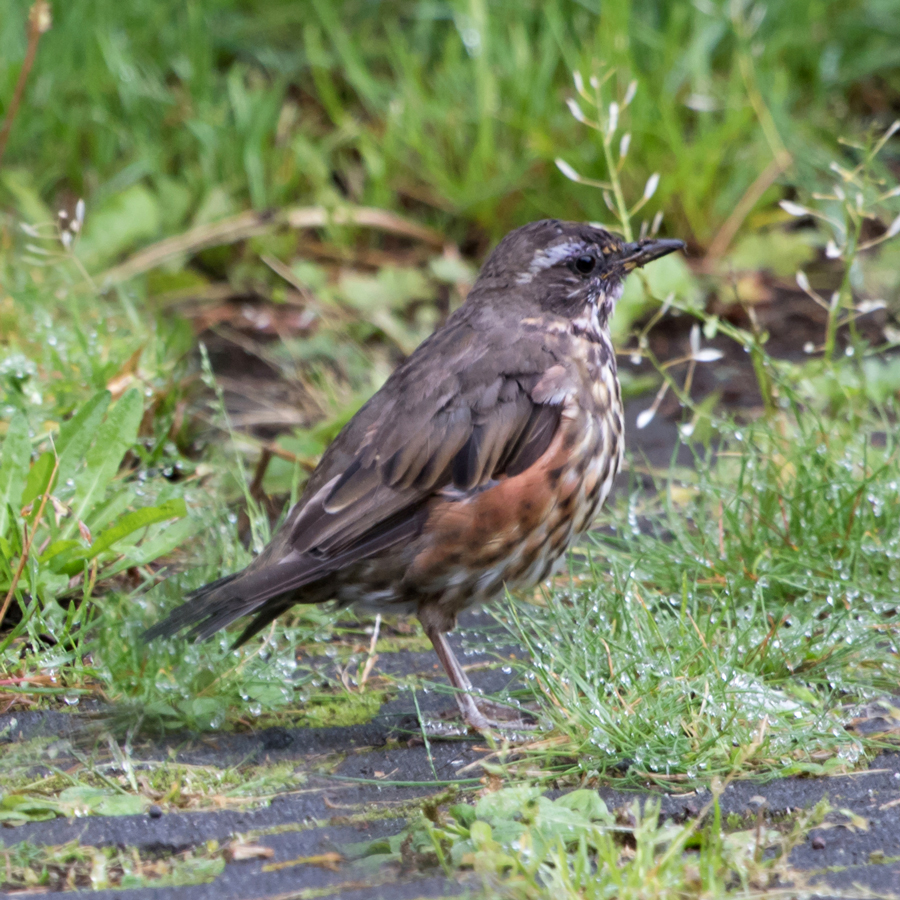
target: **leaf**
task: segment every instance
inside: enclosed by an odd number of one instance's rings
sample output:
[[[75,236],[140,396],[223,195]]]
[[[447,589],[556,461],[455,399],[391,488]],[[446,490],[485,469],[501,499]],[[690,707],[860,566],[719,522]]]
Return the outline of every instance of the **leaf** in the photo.
[[[59,806],[62,813],[71,816],[88,814],[106,816],[138,815],[144,812],[150,801],[143,796],[117,793],[84,785],[77,785],[64,789],[59,796]]]
[[[0,798],[0,823],[15,824],[34,821],[43,821],[55,818],[62,814],[58,802],[45,798],[12,794]]]
[[[95,437],[110,402],[110,393],[106,390],[101,390],[92,396],[78,411],[72,418],[62,424],[58,436],[55,441],[56,451],[59,457],[58,484],[66,484],[74,475],[78,468],[84,461],[85,455]]]
[[[16,510],[20,507],[29,469],[28,465],[31,449],[26,416],[20,411],[15,414],[10,422],[0,453],[0,535],[5,534],[9,521],[8,506]]]
[[[167,501],[160,505],[141,509],[125,514],[113,525],[100,534],[93,543],[88,554],[88,558],[93,558],[104,551],[123,538],[138,530],[154,523],[170,519],[181,518],[187,515],[187,509],[183,498],[176,498]]]
[[[622,296],[616,305],[616,312],[611,322],[614,343],[623,344],[635,322],[651,308],[657,308],[659,304],[658,298],[667,297],[670,293],[675,295],[681,308],[700,308],[705,301],[699,282],[685,262],[681,254],[671,254],[661,258],[643,270],[642,278],[626,279]],[[644,283],[649,287],[649,291],[645,290]]]
[[[50,482],[56,461],[54,454],[47,450],[33,464],[29,472],[21,498],[21,502],[23,506],[30,504],[38,497],[50,490]]]
[[[730,265],[740,271],[751,271],[768,270],[781,277],[790,278],[798,269],[807,264],[816,257],[818,250],[815,238],[805,231],[786,232],[778,227],[763,231],[749,232],[736,241],[734,248],[728,254]]]
[[[72,521],[66,530],[71,531],[79,519],[86,519],[89,511],[102,497],[107,487],[117,473],[125,453],[135,442],[143,411],[142,398],[137,390],[131,390],[120,399],[108,414],[106,419],[97,432],[96,440],[87,453],[85,459],[85,470],[77,481],[72,504]]]
[[[571,792],[560,797],[555,801],[555,805],[567,808],[571,810],[581,812],[588,820],[603,822],[610,825],[614,824],[614,818],[610,813],[606,804],[596,791],[580,789]]]
[[[82,545],[78,540],[70,539],[53,541],[39,557],[41,563],[46,563],[66,552],[66,560],[71,556],[70,551],[83,551],[84,549]]]
[[[532,786],[516,786],[502,789],[484,796],[476,803],[475,811],[478,818],[494,822],[505,819],[513,819],[517,814],[521,813],[526,806],[542,794],[540,789]]]
[[[138,547],[130,548],[126,557],[113,563],[110,567],[104,569],[104,577],[109,577],[133,566],[144,565],[166,555],[180,545],[193,534],[197,526],[196,520],[189,518],[184,518],[163,530],[150,540],[144,540]]]

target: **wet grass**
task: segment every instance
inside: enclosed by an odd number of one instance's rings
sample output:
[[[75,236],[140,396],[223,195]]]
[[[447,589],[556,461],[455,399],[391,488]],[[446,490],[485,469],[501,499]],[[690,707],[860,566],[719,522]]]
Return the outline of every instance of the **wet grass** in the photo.
[[[660,473],[650,491],[636,491],[614,517],[611,535],[596,538],[571,565],[571,579],[545,595],[545,605],[510,604],[505,614],[534,659],[523,671],[562,740],[543,756],[571,757],[571,764],[555,760],[561,770],[581,777],[682,784],[739,771],[748,774],[825,774],[852,769],[884,746],[897,746],[896,713],[893,708],[900,663],[898,658],[895,585],[900,557],[900,452],[884,423],[894,421],[896,409],[881,409],[883,417],[832,417],[799,405],[783,384],[788,407],[773,419],[723,425],[713,448],[696,448],[695,467]],[[864,704],[881,699],[884,727],[863,736],[851,724]]]

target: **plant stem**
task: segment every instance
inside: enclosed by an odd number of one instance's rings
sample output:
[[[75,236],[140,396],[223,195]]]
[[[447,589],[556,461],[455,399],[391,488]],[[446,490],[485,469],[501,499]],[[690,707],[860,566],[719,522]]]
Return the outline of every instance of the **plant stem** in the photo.
[[[3,158],[11,129],[17,114],[28,78],[33,65],[40,36],[51,27],[51,12],[49,2],[45,0],[36,0],[29,11],[28,20],[29,24],[28,33],[28,41],[25,55],[2,128],[0,128],[0,165]]]
[[[613,192],[617,209],[617,215],[623,231],[623,235],[628,243],[633,241],[633,236],[628,209],[621,186],[617,168],[612,154],[611,143],[611,136],[604,135],[602,141],[605,158],[610,177],[610,182]]]
[[[612,154],[612,140],[614,131],[604,119],[603,111],[604,107],[599,85],[596,89],[596,106],[602,131],[601,142],[610,182],[615,200],[616,214],[622,227],[623,235],[628,243],[633,241],[633,233],[631,228],[629,212],[621,186],[618,169]]]
[[[845,308],[852,309],[852,289],[850,285],[851,272],[862,228],[863,219],[860,215],[856,221],[855,226],[848,236],[848,242],[845,255],[846,263],[843,279],[839,288],[837,302],[830,305],[827,321],[823,352],[824,359],[829,366],[833,361],[838,321],[841,313]],[[851,326],[852,332],[855,336],[856,331],[851,318]]]

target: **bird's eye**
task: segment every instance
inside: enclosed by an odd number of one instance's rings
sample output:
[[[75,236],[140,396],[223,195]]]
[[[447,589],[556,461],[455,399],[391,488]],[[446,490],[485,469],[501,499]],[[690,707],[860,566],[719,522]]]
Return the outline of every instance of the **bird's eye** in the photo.
[[[584,275],[590,274],[594,269],[596,265],[596,258],[591,255],[582,255],[576,259],[574,265],[576,270],[580,273]]]

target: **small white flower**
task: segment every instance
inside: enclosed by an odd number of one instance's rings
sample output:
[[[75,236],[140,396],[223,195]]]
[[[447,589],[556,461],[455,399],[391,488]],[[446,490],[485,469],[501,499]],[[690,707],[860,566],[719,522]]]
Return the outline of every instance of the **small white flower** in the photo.
[[[631,134],[627,132],[621,137],[619,148],[619,156],[620,160],[624,159],[627,155],[630,146]]]
[[[648,179],[644,189],[643,196],[644,200],[648,200],[652,198],[658,186],[660,179],[660,173],[653,173]]]
[[[622,107],[627,107],[633,100],[637,90],[638,84],[636,80],[632,80],[629,84],[622,102]]]
[[[889,239],[897,235],[900,231],[900,215],[898,215],[892,222],[888,228],[884,239]]]
[[[716,110],[720,107],[718,101],[710,95],[698,93],[691,93],[685,101],[685,105],[692,110],[699,112],[711,112]]]
[[[700,343],[700,325],[695,323],[691,329],[689,340],[690,344],[690,356],[693,361],[702,363],[716,361],[724,356],[723,352],[714,348],[701,348]]]
[[[825,252],[827,258],[832,259],[839,258],[841,255],[841,250],[833,240],[829,240],[826,245]]]
[[[811,289],[810,283],[806,274],[802,270],[798,270],[796,274],[796,281],[799,287],[805,292],[809,293]]]
[[[783,200],[778,203],[782,209],[790,215],[799,217],[809,215],[810,211],[806,207],[787,200]]]
[[[569,98],[566,102],[571,113],[576,120],[581,123],[585,122],[586,118],[578,103],[573,98]]]
[[[557,168],[561,171],[563,175],[569,179],[577,182],[581,180],[580,175],[566,162],[562,158],[557,158],[555,161]]]
[[[609,107],[608,129],[607,133],[611,135],[617,131],[619,115],[619,104],[615,102],[612,102]]]
[[[584,84],[582,75],[580,71],[576,70],[573,73],[573,79],[576,89],[580,93],[584,93]]]
[[[696,322],[691,329],[689,339],[691,355],[693,358],[700,351],[700,326]]]
[[[636,428],[640,430],[646,427],[653,419],[656,413],[656,409],[652,407],[641,412],[636,419]]]

